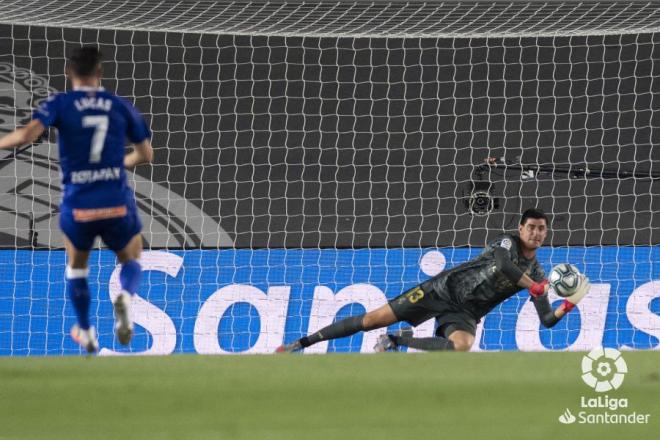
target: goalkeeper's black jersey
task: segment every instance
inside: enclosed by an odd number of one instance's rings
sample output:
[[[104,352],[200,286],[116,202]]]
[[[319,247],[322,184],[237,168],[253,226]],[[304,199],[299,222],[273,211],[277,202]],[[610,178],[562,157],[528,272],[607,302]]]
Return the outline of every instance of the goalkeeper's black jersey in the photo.
[[[482,253],[477,257],[460,265],[442,272],[429,281],[439,297],[467,311],[478,319],[484,316],[497,305],[518,292],[522,289],[509,279],[498,269],[494,251],[497,247],[507,249],[511,260],[521,271],[527,274],[535,281],[541,281],[544,277],[544,272],[536,258],[529,260],[522,255],[519,236],[512,234],[506,234],[499,237],[487,245]]]

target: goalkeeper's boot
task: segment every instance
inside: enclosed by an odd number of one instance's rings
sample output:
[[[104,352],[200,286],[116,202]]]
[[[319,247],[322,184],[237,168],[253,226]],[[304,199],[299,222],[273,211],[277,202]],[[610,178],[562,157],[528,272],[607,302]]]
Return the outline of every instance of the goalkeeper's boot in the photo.
[[[301,350],[303,348],[299,340],[297,340],[293,342],[292,343],[280,345],[275,351],[275,353],[292,353]]]
[[[91,325],[88,330],[81,329],[77,323],[71,329],[70,335],[74,341],[82,347],[89,353],[96,353],[99,349],[98,341],[96,335],[95,328]]]
[[[118,339],[121,344],[125,345],[129,344],[133,334],[133,324],[130,315],[130,309],[132,297],[129,293],[122,291],[117,297],[113,303],[116,323],[115,324],[115,331]]]
[[[413,337],[413,332],[412,328],[408,327],[402,327],[396,331],[393,335],[387,334],[383,334],[379,336],[377,341],[374,347],[374,352],[398,351],[398,347],[391,336],[402,337]]]

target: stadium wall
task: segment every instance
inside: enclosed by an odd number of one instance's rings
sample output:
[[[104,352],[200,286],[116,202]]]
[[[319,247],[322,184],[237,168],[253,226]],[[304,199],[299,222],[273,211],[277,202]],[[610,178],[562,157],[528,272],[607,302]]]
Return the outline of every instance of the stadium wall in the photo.
[[[98,327],[102,356],[126,352],[149,354],[192,353],[269,353],[285,339],[289,341],[347,315],[374,308],[425,278],[438,272],[450,261],[457,264],[477,254],[481,249],[442,248],[438,249],[294,250],[151,251],[144,254],[142,262],[147,272],[133,308],[138,331],[129,349],[121,348],[114,339],[111,297],[119,293],[118,272],[113,254],[104,250],[92,255],[90,285],[93,294],[92,321]],[[572,313],[551,330],[541,328],[533,306],[524,292],[509,299],[486,317],[480,326],[475,350],[586,350],[599,345],[622,348],[660,349],[660,247],[571,247],[540,250],[539,258],[544,268],[563,261],[584,261],[580,268],[592,279],[592,293],[580,304],[579,313]],[[63,251],[37,252],[0,250],[0,355],[44,355],[77,354],[79,349],[66,334],[76,319],[64,293],[64,255]],[[369,333],[311,347],[308,352],[370,352],[378,332]],[[417,335],[430,335],[434,331],[432,319],[416,329]]]

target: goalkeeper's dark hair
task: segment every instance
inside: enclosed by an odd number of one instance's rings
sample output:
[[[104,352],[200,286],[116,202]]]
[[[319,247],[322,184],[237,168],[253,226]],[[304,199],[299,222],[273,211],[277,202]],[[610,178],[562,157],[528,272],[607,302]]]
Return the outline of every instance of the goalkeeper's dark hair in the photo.
[[[69,58],[69,68],[73,74],[79,77],[87,77],[93,75],[97,67],[101,62],[102,55],[97,46],[86,45],[77,48],[73,50]]]
[[[520,225],[524,225],[528,219],[544,219],[547,226],[549,223],[548,216],[540,209],[534,208],[530,208],[523,212],[520,221]]]

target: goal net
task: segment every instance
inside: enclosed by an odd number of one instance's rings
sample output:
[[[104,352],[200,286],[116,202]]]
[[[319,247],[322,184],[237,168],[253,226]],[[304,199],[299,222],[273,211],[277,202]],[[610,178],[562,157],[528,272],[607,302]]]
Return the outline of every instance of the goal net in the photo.
[[[592,279],[592,292],[578,308],[551,330],[542,329],[525,291],[507,300],[480,322],[474,350],[586,350],[598,345],[642,349],[660,347],[660,223],[658,119],[660,56],[660,7],[650,2],[569,2],[265,1],[60,2],[45,0],[0,3],[0,134],[28,122],[33,108],[50,93],[67,90],[64,68],[67,54],[79,44],[98,44],[104,55],[104,86],[135,103],[152,127],[156,162],[131,174],[144,227],[143,283],[134,304],[137,335],[129,348],[121,348],[114,338],[111,299],[119,291],[116,258],[102,247],[90,257],[93,323],[99,331],[102,354],[191,352],[206,353],[263,353],[348,315],[375,308],[424,279],[478,254],[486,242],[505,231],[516,231],[521,210],[537,206],[551,215],[551,233],[538,258],[547,272],[554,264],[571,262]],[[54,132],[30,148],[0,154],[0,355],[74,354],[79,350],[66,335],[75,318],[64,291],[64,253],[58,225],[59,179]],[[310,352],[371,350],[378,331],[311,347]],[[432,320],[416,328],[416,335],[432,335]]]

